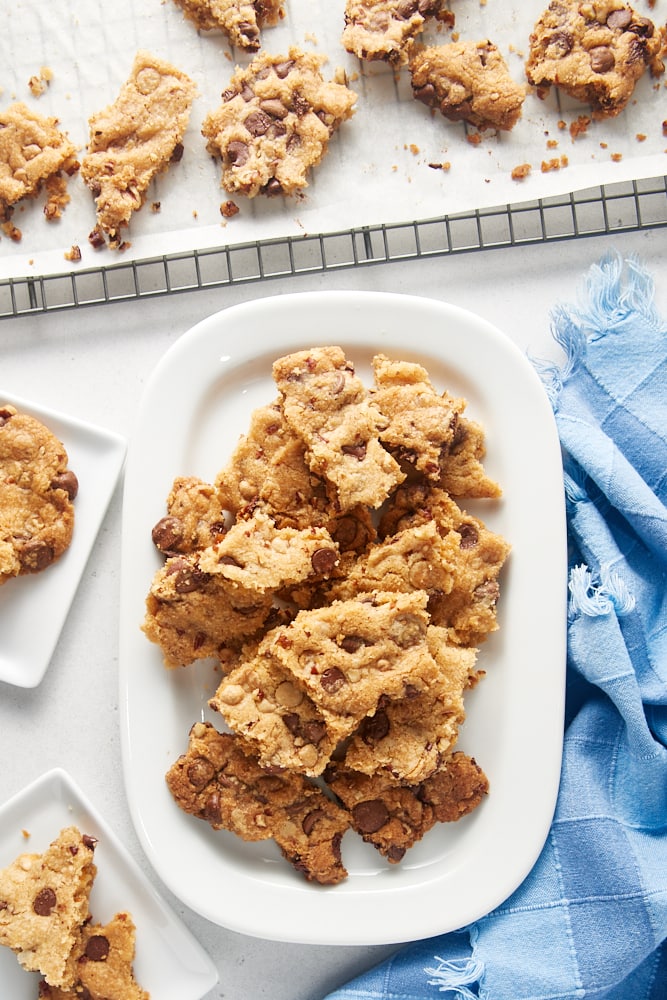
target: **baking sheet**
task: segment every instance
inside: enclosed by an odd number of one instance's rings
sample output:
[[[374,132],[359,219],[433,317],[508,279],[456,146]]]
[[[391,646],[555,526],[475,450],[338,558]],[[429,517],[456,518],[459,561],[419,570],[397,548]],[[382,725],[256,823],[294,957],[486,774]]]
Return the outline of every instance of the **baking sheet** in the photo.
[[[84,155],[90,115],[113,101],[130,70],[136,51],[143,47],[172,62],[192,77],[199,88],[185,137],[185,157],[151,185],[144,208],[133,217],[126,235],[131,245],[122,251],[92,249],[87,238],[95,224],[94,199],[77,174],[69,181],[70,202],[59,221],[48,224],[43,214],[43,195],[18,206],[11,221],[22,231],[21,243],[0,237],[0,278],[58,273],[197,249],[430,218],[574,191],[603,184],[663,175],[667,166],[665,77],[640,79],[631,105],[614,120],[593,123],[575,140],[568,127],[587,108],[552,91],[544,101],[531,91],[526,97],[522,119],[511,133],[485,133],[480,143],[469,142],[465,124],[448,122],[413,99],[406,69],[397,74],[382,63],[361,63],[341,47],[345,0],[285,0],[287,16],[278,26],[262,31],[263,49],[281,55],[293,44],[328,55],[327,76],[343,66],[358,97],[356,113],[332,140],[327,158],[311,173],[309,187],[297,199],[232,196],[241,211],[226,221],[219,208],[229,196],[220,187],[220,165],[208,154],[200,131],[203,118],[216,107],[236,65],[246,65],[252,57],[232,47],[222,32],[198,32],[172,0],[117,0],[113,3],[28,0],[5,1],[0,48],[0,98],[3,107],[19,99],[40,113],[55,116]],[[490,38],[501,50],[515,79],[523,82],[529,33],[548,0],[451,0],[460,39]],[[638,12],[664,24],[667,0],[659,0],[651,10],[647,0],[634,0]],[[424,41],[445,43],[453,32],[437,25],[422,36]],[[28,82],[44,70],[51,79],[40,96],[33,95]],[[521,181],[510,178],[514,166],[531,163],[531,173]],[[74,244],[81,248],[81,261],[72,264],[64,256]],[[542,163],[558,165],[543,171]]]

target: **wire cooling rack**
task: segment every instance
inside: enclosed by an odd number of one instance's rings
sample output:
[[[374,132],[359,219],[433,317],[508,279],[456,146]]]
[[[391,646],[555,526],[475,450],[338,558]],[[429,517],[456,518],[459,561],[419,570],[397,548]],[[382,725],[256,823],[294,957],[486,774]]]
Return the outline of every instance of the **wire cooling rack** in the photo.
[[[306,274],[314,274],[385,263],[548,243],[595,236],[626,233],[667,226],[667,176],[593,188],[562,196],[398,224],[368,226],[343,231],[236,244],[42,276],[12,278],[0,280],[0,319],[148,298]]]

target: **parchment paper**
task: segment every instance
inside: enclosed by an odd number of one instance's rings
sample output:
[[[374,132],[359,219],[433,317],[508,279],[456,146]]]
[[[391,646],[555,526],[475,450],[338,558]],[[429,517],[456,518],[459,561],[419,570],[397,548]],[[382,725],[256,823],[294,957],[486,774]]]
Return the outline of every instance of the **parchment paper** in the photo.
[[[95,225],[94,199],[77,174],[69,182],[70,203],[59,221],[48,224],[43,213],[44,196],[20,204],[12,220],[23,233],[21,243],[0,238],[0,278],[59,273],[170,253],[311,233],[333,232],[368,225],[406,222],[570,192],[602,184],[664,175],[667,165],[663,120],[667,118],[666,79],[641,78],[632,102],[618,118],[593,124],[574,140],[568,126],[589,109],[552,91],[545,100],[528,91],[521,120],[511,133],[484,133],[481,143],[470,143],[467,126],[451,123],[413,99],[406,69],[397,74],[382,63],[361,63],[342,48],[344,0],[286,0],[287,16],[280,25],[262,31],[263,48],[278,55],[293,44],[327,54],[326,76],[343,66],[358,97],[356,114],[337,133],[323,162],[311,172],[309,186],[298,198],[233,198],[241,211],[229,221],[222,217],[219,206],[230,196],[220,188],[220,167],[207,152],[200,131],[203,117],[218,104],[235,66],[247,64],[251,56],[231,48],[222,32],[199,33],[172,0],[79,0],[1,0],[4,9],[0,46],[0,99],[3,107],[19,99],[41,113],[55,116],[84,155],[90,115],[113,101],[130,70],[137,49],[146,48],[188,73],[198,85],[181,162],[154,181],[143,209],[134,216],[126,235],[132,246],[121,252],[90,247],[87,236]],[[460,39],[491,39],[502,52],[516,81],[524,82],[529,33],[548,0],[486,0],[450,0]],[[634,0],[638,12],[664,24],[666,1]],[[34,96],[27,83],[46,67],[52,79],[41,96]],[[422,36],[424,41],[446,43],[453,32],[439,27]],[[511,179],[512,168],[527,162],[533,168],[522,181]],[[63,256],[76,243],[83,257],[74,265]],[[542,170],[542,163],[558,165],[558,169]]]

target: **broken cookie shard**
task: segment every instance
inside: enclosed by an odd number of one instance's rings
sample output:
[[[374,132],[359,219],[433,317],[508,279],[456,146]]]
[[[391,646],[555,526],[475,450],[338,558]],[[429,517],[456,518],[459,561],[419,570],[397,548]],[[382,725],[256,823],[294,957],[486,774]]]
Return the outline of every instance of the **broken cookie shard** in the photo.
[[[182,155],[182,144],[196,90],[194,82],[182,71],[142,49],[137,53],[129,78],[123,86],[115,102],[92,116],[89,121],[90,135],[87,152],[82,161],[81,174],[95,198],[98,231],[106,235],[111,246],[118,247],[122,245],[122,231],[128,224],[133,213],[142,208],[150,182]]]

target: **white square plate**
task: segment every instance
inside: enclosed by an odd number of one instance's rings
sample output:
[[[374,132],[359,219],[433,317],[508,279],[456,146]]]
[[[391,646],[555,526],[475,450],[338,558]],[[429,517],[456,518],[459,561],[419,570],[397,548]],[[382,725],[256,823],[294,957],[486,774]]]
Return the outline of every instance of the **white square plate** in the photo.
[[[69,467],[76,473],[79,483],[79,492],[74,502],[75,512],[74,532],[69,548],[54,564],[41,573],[28,575],[9,580],[0,589],[0,680],[24,688],[37,687],[45,674],[123,466],[127,444],[123,438],[111,432],[39,406],[0,389],[0,404],[8,403],[40,420],[63,442],[69,456]]]
[[[248,302],[212,316],[185,334],[165,355],[148,383],[129,450],[124,492],[121,600],[120,695],[125,782],[136,828],[151,862],[170,889],[192,908],[218,924],[261,937],[315,944],[374,944],[407,941],[454,929],[482,916],[510,894],[532,867],[546,839],[556,800],[562,751],[567,591],[564,496],[559,444],[553,415],[539,378],[523,354],[496,328],[467,311],[421,297],[368,292],[290,294]],[[499,609],[500,629],[483,644],[478,663],[487,676],[466,698],[467,716],[459,746],[474,756],[489,776],[491,792],[480,808],[456,824],[438,824],[393,867],[351,831],[343,837],[342,854],[350,878],[335,887],[310,884],[283,859],[273,842],[246,843],[178,810],[165,784],[165,771],[186,748],[191,724],[206,717],[221,729],[223,721],[206,706],[218,683],[209,664],[166,671],[160,650],[140,631],[148,588],[161,559],[151,541],[151,527],[164,514],[166,498],[175,476],[197,475],[211,482],[248,426],[252,409],[276,398],[271,363],[282,354],[323,344],[341,344],[367,386],[371,384],[371,357],[378,352],[424,364],[436,387],[467,398],[466,415],[482,423],[487,433],[487,471],[505,490],[501,501],[479,501],[474,511],[511,543],[512,553],[503,571]],[[151,720],[151,740],[145,738],[147,720]]]
[[[207,955],[158,894],[123,846],[66,772],[55,768],[45,774],[0,807],[0,868],[4,868],[22,853],[42,853],[66,826],[75,825],[83,832],[96,837],[95,862],[98,870],[90,897],[91,914],[96,922],[107,923],[118,911],[130,912],[136,927],[136,954],[134,969],[136,980],[156,1000],[200,1000],[218,981],[217,971]],[[16,1000],[36,1000],[39,975],[23,971],[11,949],[0,947],[0,980],[2,996]]]

